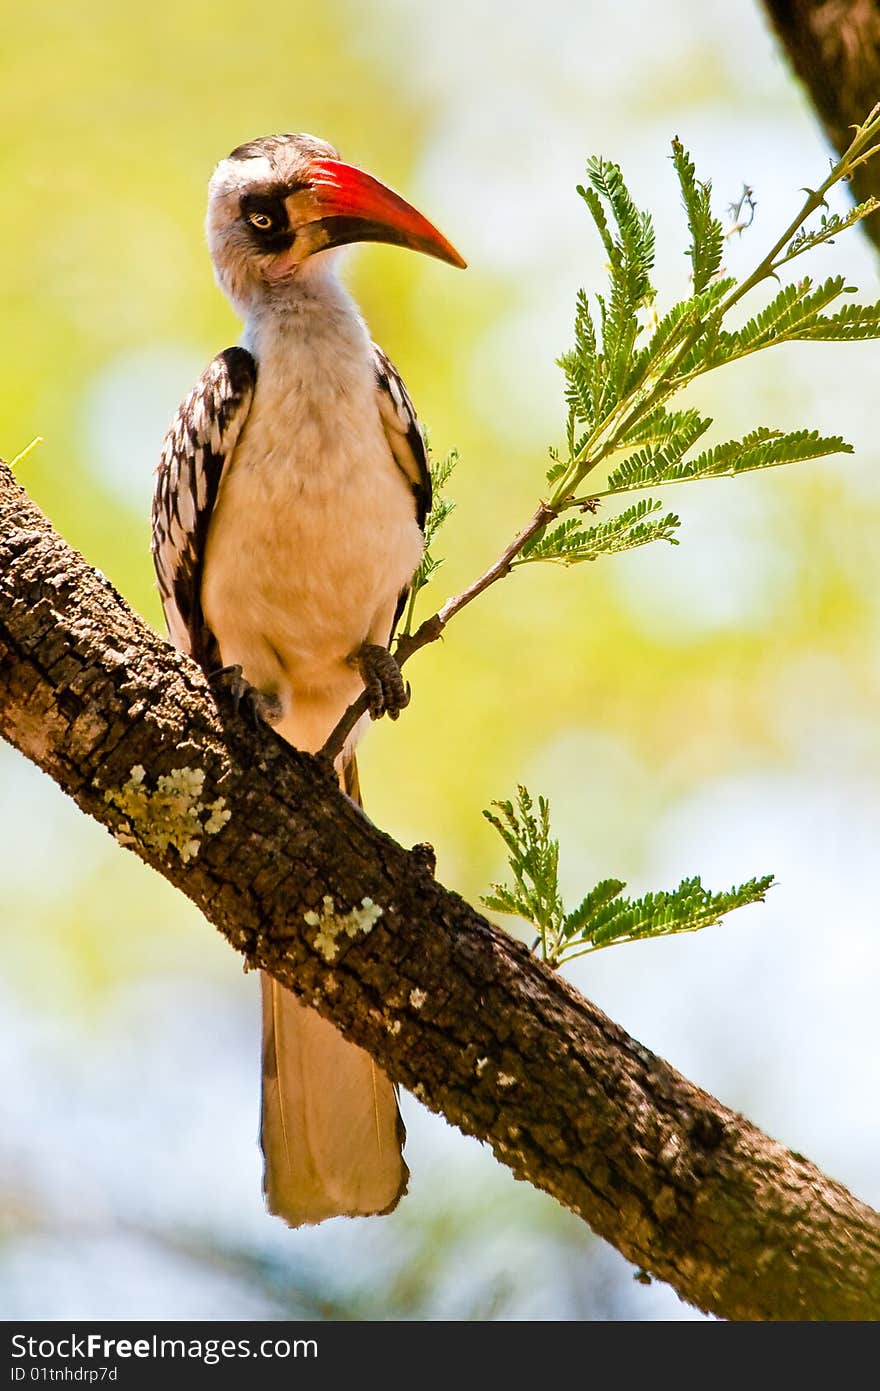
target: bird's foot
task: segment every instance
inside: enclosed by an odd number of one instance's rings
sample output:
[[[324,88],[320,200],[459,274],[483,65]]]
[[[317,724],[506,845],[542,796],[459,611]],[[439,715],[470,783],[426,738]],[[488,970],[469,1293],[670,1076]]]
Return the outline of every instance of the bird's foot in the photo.
[[[274,725],[279,721],[283,713],[282,703],[278,696],[271,692],[261,692],[245,680],[241,664],[234,664],[218,669],[210,674],[210,681],[221,686],[229,692],[236,714],[245,713],[256,727],[263,723]]]
[[[352,659],[362,676],[369,701],[369,713],[372,720],[376,720],[386,713],[394,721],[410,701],[410,688],[403,680],[398,662],[388,649],[380,645],[365,643],[354,655]]]

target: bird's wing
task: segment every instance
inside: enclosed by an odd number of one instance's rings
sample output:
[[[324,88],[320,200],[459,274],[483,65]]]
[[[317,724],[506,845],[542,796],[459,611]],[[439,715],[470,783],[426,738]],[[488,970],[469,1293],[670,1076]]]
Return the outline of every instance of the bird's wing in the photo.
[[[395,461],[409,482],[413,492],[417,521],[423,531],[431,507],[432,489],[425,442],[413,404],[398,372],[381,348],[373,344],[375,373],[377,382],[380,417]]]
[[[251,354],[239,346],[221,352],[207,368],[181,406],[165,438],[157,474],[152,513],[152,551],[163,607],[173,644],[205,666],[217,663],[216,642],[205,623],[200,598],[202,571],[209,526],[223,470],[232,455],[251,406],[256,378],[256,363]]]

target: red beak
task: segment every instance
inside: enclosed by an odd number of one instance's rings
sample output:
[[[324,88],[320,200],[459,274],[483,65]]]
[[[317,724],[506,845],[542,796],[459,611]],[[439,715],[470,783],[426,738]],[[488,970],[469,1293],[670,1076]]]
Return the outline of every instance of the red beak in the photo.
[[[312,162],[309,172],[309,182],[318,208],[320,227],[328,238],[324,246],[336,246],[359,241],[373,241],[401,245],[433,256],[464,269],[467,264],[447,239],[425,218],[399,195],[376,179],[357,168],[337,160],[320,159]]]

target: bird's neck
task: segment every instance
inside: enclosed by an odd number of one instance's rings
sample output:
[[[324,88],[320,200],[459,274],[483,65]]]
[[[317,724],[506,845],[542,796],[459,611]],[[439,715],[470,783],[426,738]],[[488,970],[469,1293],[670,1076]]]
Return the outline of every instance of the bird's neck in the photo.
[[[260,364],[296,356],[303,349],[313,354],[339,352],[358,355],[369,353],[369,334],[353,299],[333,273],[294,276],[279,292],[254,305],[246,319],[242,342]]]

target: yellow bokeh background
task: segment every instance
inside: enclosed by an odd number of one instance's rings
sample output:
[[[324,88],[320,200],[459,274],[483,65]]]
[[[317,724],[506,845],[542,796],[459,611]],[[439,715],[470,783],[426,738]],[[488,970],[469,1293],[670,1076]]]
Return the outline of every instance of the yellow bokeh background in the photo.
[[[0,453],[10,459],[39,434],[44,440],[20,465],[20,479],[62,532],[161,631],[148,545],[151,475],[168,419],[200,370],[240,329],[214,283],[202,233],[205,187],[214,162],[241,141],[278,130],[311,130],[412,199],[469,259],[467,274],[396,249],[370,246],[351,253],[346,273],[374,334],[401,370],[438,453],[456,445],[463,459],[449,489],[459,504],[438,545],[447,561],[427,595],[438,602],[480,573],[532,511],[565,419],[556,355],[569,345],[575,290],[601,288],[602,257],[574,189],[591,152],[617,158],[658,225],[660,301],[685,291],[684,228],[668,148],[679,133],[725,208],[748,181],[758,201],[754,227],[727,246],[730,269],[747,270],[772,242],[829,155],[815,119],[753,6],[575,3],[299,3],[162,0],[135,8],[90,1],[6,8],[1,63],[3,220],[0,224]],[[607,952],[572,973],[578,984],[646,1044],[875,1203],[880,1199],[877,1120],[863,1105],[879,1079],[870,983],[880,959],[872,892],[880,798],[880,552],[875,343],[783,348],[729,370],[695,397],[728,437],[762,424],[843,432],[856,455],[675,490],[663,498],[683,519],[681,542],[571,570],[537,566],[514,574],[452,624],[444,641],[412,661],[413,704],[399,724],[374,728],[360,758],[369,814],[403,842],[432,841],[443,881],[474,901],[504,869],[499,844],[479,811],[522,781],[551,798],[569,895],[611,874],[642,890],[700,872],[714,888],[769,871],[781,879],[767,902],[698,937]],[[263,1213],[259,1194],[257,1001],[253,978],[188,904],[64,801],[59,791],[7,747],[0,748],[0,864],[3,884],[0,1053],[0,1303],[8,1317],[336,1317],[646,1319],[689,1316],[668,1290],[633,1283],[631,1269],[549,1199],[513,1182],[490,1155],[406,1098],[413,1191],[393,1217],[291,1234]],[[876,255],[857,231],[817,255],[811,274],[847,273],[866,299],[879,295]]]

